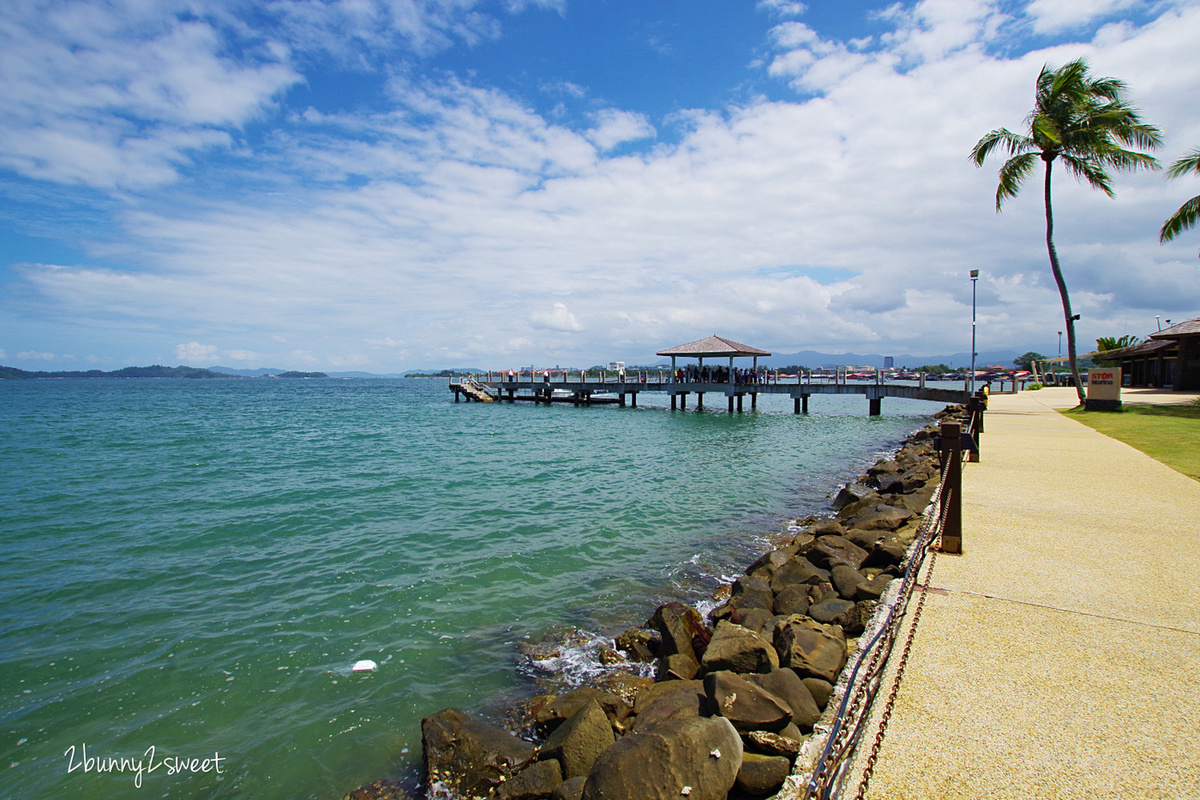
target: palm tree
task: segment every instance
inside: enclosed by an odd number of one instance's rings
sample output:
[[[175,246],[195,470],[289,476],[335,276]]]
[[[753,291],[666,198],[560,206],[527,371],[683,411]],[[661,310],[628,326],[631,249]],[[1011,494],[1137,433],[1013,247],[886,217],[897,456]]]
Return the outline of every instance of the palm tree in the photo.
[[[1164,243],[1171,240],[1183,231],[1192,227],[1200,216],[1200,194],[1185,202],[1173,215],[1166,220],[1160,232],[1160,242]],[[1190,172],[1200,173],[1200,148],[1181,158],[1172,164],[1168,171],[1168,176],[1172,178],[1180,177]]]
[[[1045,65],[1037,78],[1034,109],[1027,118],[1028,134],[1018,134],[1003,128],[993,130],[976,143],[970,157],[980,167],[991,152],[1000,147],[1010,156],[1000,169],[996,201],[997,213],[1005,200],[1015,196],[1040,159],[1045,164],[1044,189],[1046,240],[1051,267],[1061,298],[1068,337],[1068,356],[1080,404],[1085,400],[1078,371],[1074,322],[1079,316],[1073,314],[1053,239],[1053,218],[1051,196],[1052,165],[1059,159],[1068,173],[1113,197],[1108,168],[1119,169],[1157,168],[1157,161],[1151,156],[1129,148],[1155,149],[1161,142],[1161,133],[1156,127],[1142,123],[1138,112],[1122,99],[1127,85],[1118,79],[1093,77],[1085,60],[1079,58],[1054,70]]]

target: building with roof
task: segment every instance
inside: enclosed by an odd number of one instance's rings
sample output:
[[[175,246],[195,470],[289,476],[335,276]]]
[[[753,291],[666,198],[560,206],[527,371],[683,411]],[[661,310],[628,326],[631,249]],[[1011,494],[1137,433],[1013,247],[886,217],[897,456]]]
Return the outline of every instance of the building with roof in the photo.
[[[1153,333],[1145,340],[1129,347],[1097,353],[1097,357],[1121,366],[1124,385],[1130,387],[1171,388],[1177,391],[1200,391],[1200,318],[1195,318]]]

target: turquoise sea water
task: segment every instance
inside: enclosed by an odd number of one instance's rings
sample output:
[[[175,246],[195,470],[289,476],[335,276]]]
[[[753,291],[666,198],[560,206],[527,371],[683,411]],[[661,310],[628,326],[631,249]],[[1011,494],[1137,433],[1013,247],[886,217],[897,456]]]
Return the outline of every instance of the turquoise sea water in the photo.
[[[0,428],[5,443],[0,498],[0,795],[89,798],[337,798],[361,783],[411,770],[420,757],[419,719],[451,704],[485,713],[534,690],[537,669],[520,656],[519,644],[570,629],[608,635],[641,621],[668,599],[700,600],[755,556],[788,519],[826,508],[828,492],[926,421],[936,404],[885,399],[883,417],[869,418],[863,397],[813,397],[810,416],[793,416],[788,398],[763,398],[756,413],[671,411],[647,394],[636,408],[457,404],[441,380],[199,381],[0,381]],[[172,758],[216,758],[207,772],[172,771]],[[130,758],[125,772],[100,772],[107,759]],[[379,662],[373,673],[350,672],[359,658]]]

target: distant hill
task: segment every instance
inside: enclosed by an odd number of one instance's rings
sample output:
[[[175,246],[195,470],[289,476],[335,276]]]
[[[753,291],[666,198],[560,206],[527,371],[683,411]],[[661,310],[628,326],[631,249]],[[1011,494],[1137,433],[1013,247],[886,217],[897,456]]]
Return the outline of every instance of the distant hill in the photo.
[[[0,366],[0,379],[97,379],[101,378],[134,379],[165,378],[209,379],[228,379],[235,376],[220,373],[212,370],[183,366],[170,367],[159,365],[153,365],[148,367],[127,367],[107,372],[99,370],[73,371],[28,371],[10,367]]]

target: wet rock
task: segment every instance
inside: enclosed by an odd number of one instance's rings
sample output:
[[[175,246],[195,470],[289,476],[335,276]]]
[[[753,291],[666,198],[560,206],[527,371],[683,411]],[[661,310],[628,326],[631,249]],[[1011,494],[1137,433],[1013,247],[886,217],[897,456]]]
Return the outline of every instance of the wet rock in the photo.
[[[677,601],[661,605],[654,613],[646,625],[658,631],[661,637],[660,657],[673,655],[678,653],[688,656],[695,662],[700,662],[693,643],[695,637],[707,638],[707,630],[700,614],[696,609]]]
[[[748,680],[785,702],[791,711],[792,722],[803,731],[811,731],[813,726],[820,717],[821,711],[811,693],[797,674],[792,669],[778,669],[770,673],[760,675],[746,676]]]
[[[495,796],[499,800],[549,800],[557,786],[562,783],[562,776],[558,761],[550,760],[535,763],[520,771],[517,775],[501,784]]]
[[[854,544],[843,536],[821,536],[806,555],[808,559],[820,568],[831,570],[833,566],[841,564],[857,570],[868,555],[868,552]]]
[[[352,791],[344,796],[341,800],[413,800],[398,782],[387,780],[378,780]]]
[[[795,584],[784,587],[776,596],[773,610],[779,615],[805,614],[811,602],[807,584]]]
[[[735,781],[743,759],[742,741],[731,724],[726,718],[697,718],[664,721],[619,740],[600,756],[589,775],[582,794],[583,800],[681,800],[725,800]]]
[[[776,627],[775,644],[781,666],[793,668],[802,677],[815,677],[834,683],[847,658],[846,643],[840,630],[823,625],[804,617],[797,616]]]
[[[617,696],[631,706],[638,693],[644,688],[655,683],[653,678],[634,674],[620,670],[613,670],[606,673],[594,681],[594,687],[603,691]]]
[[[748,752],[743,755],[742,765],[736,777],[736,786],[748,795],[763,796],[773,794],[781,787],[791,770],[791,763],[789,758]]]
[[[881,494],[887,494],[899,492],[903,492],[905,488],[904,480],[896,472],[880,473],[872,477],[871,482]]]
[[[544,760],[548,758],[555,759],[561,766],[562,775],[559,782],[564,778],[586,777],[595,761],[604,750],[615,742],[610,720],[596,700],[591,700],[555,730],[542,746],[540,758]]]
[[[767,672],[778,668],[778,656],[771,642],[752,631],[730,622],[720,622],[708,646],[702,664],[707,672],[728,670],[739,673]],[[764,613],[767,617],[764,622],[769,623],[771,615]]]
[[[629,703],[616,695],[589,687],[581,687],[556,698],[541,709],[536,718],[539,734],[546,736],[590,702],[595,701],[604,711],[610,721],[623,721],[630,711]]]
[[[503,783],[534,757],[534,746],[495,726],[474,718],[457,709],[449,708],[421,720],[425,769],[429,783],[442,782],[460,794],[484,794]]]
[[[648,662],[653,661],[658,642],[650,631],[634,627],[629,627],[614,640],[617,648],[625,653],[631,660],[639,662]]]
[[[722,671],[711,673],[705,677],[704,684],[708,700],[708,710],[711,715],[725,717],[738,731],[761,730],[779,731],[791,722],[791,710],[781,699],[733,672]]]

